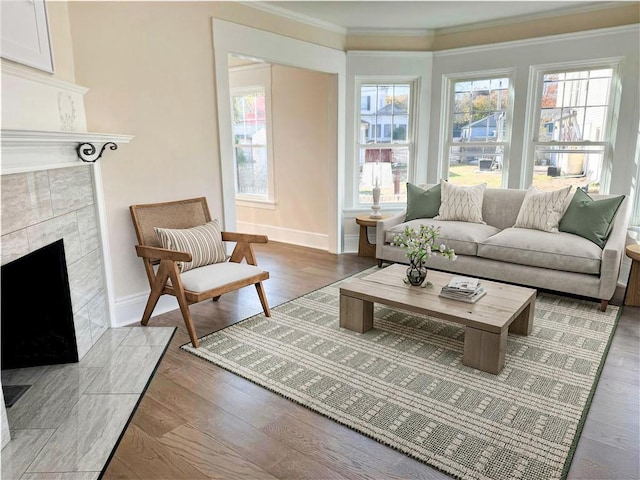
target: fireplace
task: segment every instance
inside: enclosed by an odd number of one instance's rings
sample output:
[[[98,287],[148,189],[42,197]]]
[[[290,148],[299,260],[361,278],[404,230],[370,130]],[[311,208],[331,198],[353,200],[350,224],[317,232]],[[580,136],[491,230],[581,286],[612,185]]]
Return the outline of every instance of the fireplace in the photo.
[[[61,239],[28,254],[1,267],[1,369],[8,369],[77,362],[78,356],[68,276],[65,257],[64,243]]]

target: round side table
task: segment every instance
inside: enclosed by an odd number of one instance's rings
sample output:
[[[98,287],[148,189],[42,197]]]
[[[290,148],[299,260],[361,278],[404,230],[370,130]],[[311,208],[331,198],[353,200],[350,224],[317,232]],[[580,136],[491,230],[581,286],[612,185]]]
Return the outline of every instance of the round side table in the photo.
[[[626,251],[626,255],[632,259],[632,264],[626,291],[624,304],[630,306],[640,306],[640,244],[626,246],[625,251]]]
[[[382,217],[377,219],[373,218],[366,214],[356,216],[356,222],[360,227],[359,237],[358,256],[369,257],[375,257],[375,251],[376,247],[375,243],[371,243],[368,238],[368,233],[367,231],[368,227],[376,227],[377,220],[382,220],[389,217],[389,215],[382,215]]]

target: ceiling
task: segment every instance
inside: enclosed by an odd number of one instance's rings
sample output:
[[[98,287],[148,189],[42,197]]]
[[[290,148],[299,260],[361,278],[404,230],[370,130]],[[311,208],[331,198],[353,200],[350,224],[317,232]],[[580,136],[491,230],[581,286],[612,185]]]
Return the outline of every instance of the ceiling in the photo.
[[[446,28],[453,28],[471,24],[501,21],[514,17],[536,17],[552,15],[561,12],[598,8],[618,2],[581,1],[493,1],[423,0],[423,1],[272,1],[257,2],[269,9],[294,16],[301,20],[353,32],[364,31],[432,30]]]

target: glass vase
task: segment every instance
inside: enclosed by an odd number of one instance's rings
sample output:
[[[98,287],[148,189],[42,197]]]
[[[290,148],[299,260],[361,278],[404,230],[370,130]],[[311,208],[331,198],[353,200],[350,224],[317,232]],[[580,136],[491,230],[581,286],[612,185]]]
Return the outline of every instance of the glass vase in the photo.
[[[410,284],[414,286],[418,286],[422,285],[425,280],[427,276],[428,271],[426,266],[421,262],[417,263],[410,260],[410,264],[406,271],[407,279]]]

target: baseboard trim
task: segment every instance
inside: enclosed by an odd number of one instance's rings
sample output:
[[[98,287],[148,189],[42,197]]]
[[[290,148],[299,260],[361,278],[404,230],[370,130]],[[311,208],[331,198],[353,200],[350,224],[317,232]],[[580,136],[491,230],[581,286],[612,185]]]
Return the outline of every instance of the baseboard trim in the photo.
[[[348,235],[344,234],[344,244],[343,253],[357,253],[359,245],[359,235],[355,234]]]
[[[243,233],[267,235],[270,240],[286,243],[329,251],[328,235],[275,226],[266,225],[237,221],[237,231]]]
[[[116,323],[110,326],[115,328],[129,326],[140,322],[148,297],[148,292],[116,299],[115,304],[115,316]],[[170,295],[163,295],[160,298],[153,312],[153,316],[159,315],[179,308],[176,298]]]

